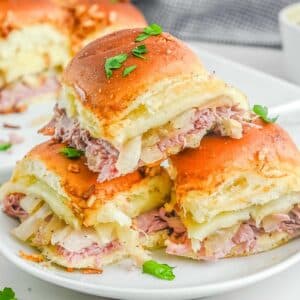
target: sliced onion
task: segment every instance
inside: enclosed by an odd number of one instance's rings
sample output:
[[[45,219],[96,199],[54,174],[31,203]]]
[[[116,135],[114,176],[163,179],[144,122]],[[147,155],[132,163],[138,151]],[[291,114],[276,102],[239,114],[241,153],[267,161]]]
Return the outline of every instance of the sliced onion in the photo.
[[[157,145],[156,145],[152,147],[147,147],[142,149],[141,156],[142,157],[140,157],[143,162],[147,164],[155,162],[160,160],[163,159],[163,155],[162,153],[159,149]]]
[[[139,136],[132,139],[125,144],[121,150],[116,165],[116,167],[121,174],[124,174],[129,173],[136,169],[137,166],[140,158],[141,152],[141,136]]]
[[[26,195],[25,197],[21,198],[20,202],[20,206],[29,214],[31,214],[42,201],[42,200],[36,197]]]
[[[193,128],[194,125],[192,121],[193,117],[195,113],[195,109],[191,109],[183,113],[171,121],[172,124],[175,129],[183,129],[187,131]]]
[[[33,234],[37,232],[40,226],[44,219],[52,213],[49,208],[50,207],[46,204],[45,204],[31,216],[29,217],[22,223],[16,228],[11,232],[18,238],[23,241],[25,241],[29,239]]]

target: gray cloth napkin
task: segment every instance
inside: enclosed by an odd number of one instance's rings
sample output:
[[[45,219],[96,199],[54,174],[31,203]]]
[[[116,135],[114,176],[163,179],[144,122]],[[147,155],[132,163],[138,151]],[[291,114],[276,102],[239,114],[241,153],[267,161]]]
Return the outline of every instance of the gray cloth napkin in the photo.
[[[172,33],[181,39],[190,40],[198,40],[238,44],[263,46],[276,47],[280,47],[280,39],[278,27],[278,13],[280,9],[292,3],[300,1],[286,0],[135,0],[134,2],[144,13],[149,23],[155,22],[162,25],[164,30]]]

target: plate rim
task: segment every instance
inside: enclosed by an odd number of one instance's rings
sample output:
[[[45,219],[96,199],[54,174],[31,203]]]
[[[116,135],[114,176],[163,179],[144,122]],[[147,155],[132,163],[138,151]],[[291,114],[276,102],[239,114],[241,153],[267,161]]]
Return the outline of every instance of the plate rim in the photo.
[[[175,295],[177,300],[179,296],[198,297],[216,295],[223,292],[227,292],[241,288],[263,280],[279,273],[285,270],[300,261],[300,251],[293,254],[279,262],[262,270],[252,274],[241,277],[237,279],[227,280],[222,282],[205,284],[199,286],[175,287],[155,289],[115,287],[79,281],[69,278],[63,278],[53,272],[49,269],[36,267],[34,263],[27,262],[4,245],[0,246],[0,253],[9,261],[17,267],[27,273],[39,279],[52,284],[86,294],[105,297],[109,297],[129,299],[128,297],[135,296],[159,296],[163,298],[170,298]]]

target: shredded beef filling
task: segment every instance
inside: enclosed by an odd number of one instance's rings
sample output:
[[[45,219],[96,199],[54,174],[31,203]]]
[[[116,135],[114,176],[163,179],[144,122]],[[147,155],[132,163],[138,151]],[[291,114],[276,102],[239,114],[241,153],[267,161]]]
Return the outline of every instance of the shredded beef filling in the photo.
[[[3,201],[3,211],[8,215],[15,218],[24,218],[28,215],[26,211],[21,207],[20,202],[20,201],[25,195],[21,193],[13,193],[6,196]]]
[[[52,92],[56,92],[59,87],[59,83],[55,77],[46,77],[43,81],[40,86],[36,87],[37,86],[31,86],[23,82],[19,82],[10,86],[7,86],[0,90],[0,114],[25,111],[28,99]]]
[[[173,148],[180,149],[187,147],[197,147],[202,137],[209,132],[212,132],[219,135],[228,135],[236,138],[240,138],[242,134],[242,125],[247,122],[245,119],[245,111],[240,109],[236,106],[231,107],[227,106],[199,110],[201,109],[193,109],[191,116],[186,125],[179,129],[174,129],[172,132],[160,137],[158,142],[150,147],[155,151],[160,153],[160,159],[166,158]],[[87,130],[81,128],[78,121],[67,116],[65,110],[57,107],[56,105],[54,119],[40,131],[45,134],[52,135],[56,139],[80,150],[84,151],[87,159],[87,164],[90,170],[99,173],[98,179],[100,182],[112,179],[121,175],[116,166],[119,156],[119,151],[108,142],[102,139],[97,139],[92,137]],[[229,132],[225,123],[232,120],[239,128],[234,132]],[[141,158],[136,168],[145,165]]]
[[[120,243],[117,241],[112,241],[105,246],[103,247],[96,243],[94,243],[90,246],[82,249],[79,251],[70,251],[59,245],[56,246],[57,252],[65,258],[70,262],[79,261],[82,259],[93,256],[100,260],[103,256],[108,254],[111,253],[119,248],[120,248]]]
[[[214,247],[208,252],[206,248],[207,239],[201,242],[201,247],[197,254],[198,259],[211,260],[226,257],[234,247],[238,253],[243,254],[251,252],[255,252],[255,248],[257,243],[257,239],[261,234],[280,232],[285,232],[293,237],[300,234],[300,206],[296,204],[288,214],[273,214],[268,216],[263,219],[259,227],[257,227],[253,219],[251,219],[241,224],[234,234],[228,238],[221,234],[214,236],[210,241],[210,246]],[[190,239],[188,238],[186,229],[179,218],[174,211],[170,213],[161,208],[144,214],[138,217],[134,221],[135,227],[139,230],[142,235],[146,235],[163,230],[168,230],[169,239],[166,252],[170,254],[181,255],[187,255],[193,252]]]

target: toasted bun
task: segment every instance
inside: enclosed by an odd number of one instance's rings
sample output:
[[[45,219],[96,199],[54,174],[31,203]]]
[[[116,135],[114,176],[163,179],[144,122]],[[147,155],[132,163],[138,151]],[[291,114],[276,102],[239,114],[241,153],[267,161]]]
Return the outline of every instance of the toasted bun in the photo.
[[[0,6],[0,87],[24,76],[32,74],[37,74],[49,69],[62,69],[74,54],[86,44],[98,37],[119,29],[134,27],[145,26],[146,22],[142,14],[131,3],[113,3],[107,0],[70,0],[66,1],[60,0],[25,1],[19,0],[2,0]]]
[[[75,53],[88,43],[100,37],[115,31],[128,28],[143,27],[147,24],[143,14],[133,5],[128,1],[93,0],[58,0],[61,4],[61,5],[69,11],[72,16],[73,24],[72,43]]]
[[[59,4],[54,0],[40,0],[42,1],[28,0],[24,1],[20,0],[2,0],[0,3],[0,26],[2,37],[6,37],[9,32],[14,29],[18,29],[26,26],[38,23],[42,24],[49,22],[54,24],[62,30],[66,30],[69,24],[68,15],[67,11],[63,10]]]
[[[204,72],[204,68],[194,53],[181,42],[167,33],[157,36],[153,36],[139,43],[135,42],[136,37],[144,30],[140,29],[129,29],[116,32],[106,36],[91,43],[76,55],[65,70],[63,80],[66,85],[75,87],[76,84],[85,94],[85,99],[78,99],[86,107],[92,110],[94,114],[108,122],[108,121],[118,117],[124,110],[133,103],[138,96],[157,82],[170,77],[181,75],[190,75]],[[123,66],[125,67],[133,65],[137,66],[136,70],[126,77],[122,77],[123,67],[113,71],[113,76],[109,79],[107,78],[104,67],[106,59],[122,53],[128,53],[128,58]],[[145,44],[148,50],[146,55],[147,59],[138,58],[130,54],[132,49],[141,44]]]
[[[66,108],[68,116],[78,118],[81,126],[89,131],[92,136],[105,138],[115,145],[119,145],[134,137],[139,136],[151,129],[159,127],[184,112],[195,107],[205,107],[236,104],[247,109],[247,101],[244,95],[207,72],[195,54],[183,43],[168,33],[152,36],[141,42],[134,42],[138,35],[142,33],[144,29],[129,29],[113,33],[91,43],[79,52],[69,64],[65,70],[63,78],[64,92],[61,97],[60,106]],[[125,52],[129,56],[121,68],[113,70],[112,78],[107,78],[104,66],[107,59]],[[132,55],[132,50],[139,45],[145,45],[148,51],[145,55],[145,60]],[[135,70],[125,77],[122,75],[125,68],[132,65],[136,66]]]
[[[298,149],[289,136],[282,128],[275,124],[267,124],[259,120],[255,127],[245,127],[243,139],[233,139],[215,136],[206,136],[198,149],[186,150],[170,159],[172,172],[175,179],[175,189],[177,205],[182,206],[185,211],[190,211],[196,221],[200,223],[211,218],[222,212],[243,209],[253,205],[261,205],[291,193],[300,191],[300,157]]]
[[[67,158],[59,152],[66,146],[50,141],[35,147],[17,166],[12,178],[2,189],[1,194],[7,194],[19,191],[25,194],[33,194],[37,195],[47,202],[56,215],[57,215],[75,228],[79,228],[81,224],[88,226],[92,226],[100,222],[104,223],[109,222],[116,222],[122,225],[130,225],[132,218],[144,212],[161,206],[168,198],[170,190],[170,181],[168,176],[162,168],[158,168],[151,176],[137,171],[121,177],[102,183],[97,183],[97,174],[88,170],[84,156],[80,158],[73,160]]]
[[[61,6],[53,1],[49,0],[36,1],[32,0],[26,1],[9,0],[0,1],[0,85],[1,87],[14,82],[27,76],[37,75],[50,69],[51,71],[62,69],[69,60],[71,53],[69,32],[71,24],[68,12],[61,8]]]

